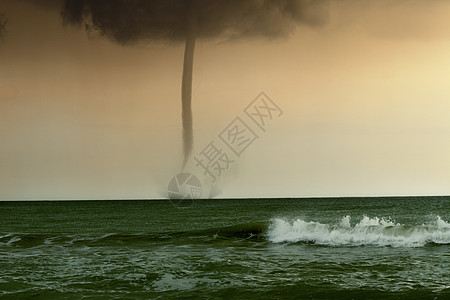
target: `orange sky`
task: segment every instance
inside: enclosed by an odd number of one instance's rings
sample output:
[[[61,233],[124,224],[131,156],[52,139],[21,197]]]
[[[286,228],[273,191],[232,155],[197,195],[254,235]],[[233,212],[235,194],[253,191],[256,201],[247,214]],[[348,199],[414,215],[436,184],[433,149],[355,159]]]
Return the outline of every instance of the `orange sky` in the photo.
[[[219,141],[218,134],[263,90],[285,111],[236,161],[232,169],[225,172],[214,185],[221,197],[242,197],[424,195],[450,194],[450,54],[450,3],[443,1],[379,1],[335,1],[330,3],[328,23],[319,28],[300,27],[290,38],[275,41],[253,40],[230,43],[198,41],[195,55],[193,101],[195,139],[194,154],[198,153],[211,141]],[[8,17],[8,32],[0,49],[0,199],[77,199],[154,198],[165,197],[168,180],[179,172],[182,160],[180,91],[183,45],[148,45],[137,47],[123,47],[101,39],[89,39],[83,31],[72,28],[63,28],[57,11],[43,10],[24,2],[0,0],[0,8]],[[203,176],[192,160],[186,170]],[[202,178],[206,195],[213,184]]]

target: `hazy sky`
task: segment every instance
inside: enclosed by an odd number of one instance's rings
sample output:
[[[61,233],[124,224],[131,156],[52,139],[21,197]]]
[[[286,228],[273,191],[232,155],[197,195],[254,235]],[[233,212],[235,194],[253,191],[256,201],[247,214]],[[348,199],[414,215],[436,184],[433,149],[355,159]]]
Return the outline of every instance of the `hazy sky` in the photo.
[[[236,161],[212,184],[192,158],[185,171],[196,173],[203,182],[207,197],[211,188],[219,197],[270,197],[416,195],[450,195],[450,2],[437,0],[359,1],[328,1],[324,26],[301,26],[288,38],[276,40],[250,39],[232,42],[208,40],[197,41],[194,66],[193,105],[195,138],[193,155],[197,156],[212,141]],[[7,32],[0,46],[0,199],[76,199],[155,198],[166,197],[167,182],[180,171],[182,160],[180,90],[184,48],[182,44],[142,44],[138,46],[121,46],[105,39],[89,36],[83,30],[63,26],[58,10],[43,9],[26,1],[0,0],[0,11],[8,17]],[[283,115],[272,120],[264,132],[252,127],[259,137],[238,158],[222,143],[219,135],[236,116],[254,126],[242,111],[263,90],[283,111]]]

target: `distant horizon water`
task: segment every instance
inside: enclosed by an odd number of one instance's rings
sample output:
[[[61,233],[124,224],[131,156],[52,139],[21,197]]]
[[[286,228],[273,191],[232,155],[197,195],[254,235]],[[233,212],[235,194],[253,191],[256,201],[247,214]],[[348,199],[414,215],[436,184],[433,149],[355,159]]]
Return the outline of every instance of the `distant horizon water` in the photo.
[[[270,199],[296,199],[300,200],[317,199],[372,199],[387,198],[385,199],[394,198],[433,198],[450,197],[450,194],[441,194],[419,195],[403,195],[378,195],[366,196],[362,195],[348,196],[302,196],[298,197],[294,196],[272,197],[223,197],[219,196],[215,197],[205,197],[193,199],[194,200],[211,200],[215,199],[232,200],[247,200]],[[18,201],[135,201],[158,200],[164,201],[165,200],[170,200],[170,197],[150,198],[142,198],[137,198],[58,198],[50,199],[46,198],[40,199],[0,199],[0,201],[11,201],[9,202]]]

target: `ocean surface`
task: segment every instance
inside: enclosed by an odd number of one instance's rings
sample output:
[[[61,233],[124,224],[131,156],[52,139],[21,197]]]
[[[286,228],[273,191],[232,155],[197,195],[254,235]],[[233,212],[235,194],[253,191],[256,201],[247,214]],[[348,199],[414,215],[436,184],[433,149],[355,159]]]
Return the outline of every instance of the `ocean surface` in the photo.
[[[450,299],[450,197],[408,197],[402,198],[278,199],[227,199],[197,200],[193,203],[177,205],[169,200],[151,201],[90,201],[0,202],[0,298],[73,299],[89,298],[102,299],[180,298],[191,299],[221,299],[225,298],[260,299]]]

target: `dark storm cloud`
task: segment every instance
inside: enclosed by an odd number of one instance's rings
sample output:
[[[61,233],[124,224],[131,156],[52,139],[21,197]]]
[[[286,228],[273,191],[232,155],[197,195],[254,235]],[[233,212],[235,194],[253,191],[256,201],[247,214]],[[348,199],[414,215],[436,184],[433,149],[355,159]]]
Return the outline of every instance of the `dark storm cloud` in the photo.
[[[197,38],[212,38],[225,37],[236,38],[259,37],[273,38],[290,34],[298,24],[304,24],[312,26],[322,24],[326,16],[324,0],[181,0],[67,0],[64,5],[63,14],[64,20],[68,23],[81,25],[90,24],[103,35],[121,44],[127,44],[139,42],[146,40],[164,40],[185,42],[189,20],[195,21],[195,32]]]

